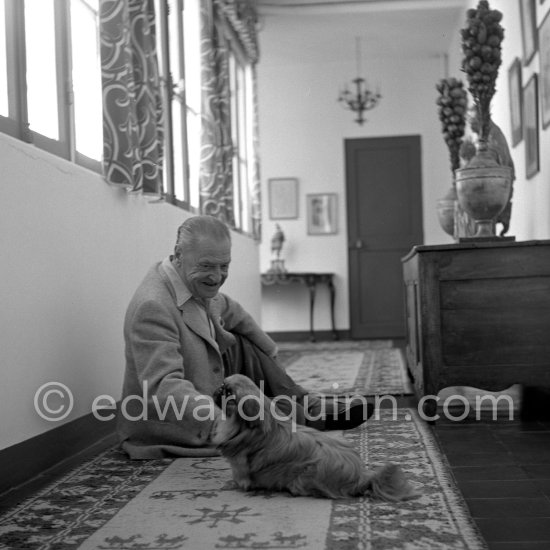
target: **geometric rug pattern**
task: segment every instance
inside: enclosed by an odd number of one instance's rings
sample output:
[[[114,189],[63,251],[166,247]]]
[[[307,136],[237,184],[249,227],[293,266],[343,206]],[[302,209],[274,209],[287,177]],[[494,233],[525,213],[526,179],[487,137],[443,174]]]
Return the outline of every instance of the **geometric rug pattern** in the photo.
[[[101,454],[86,462],[0,517],[0,549],[56,550],[75,549],[108,520],[121,508],[137,495],[171,463],[171,459],[139,461],[131,461],[121,450],[113,449]]]
[[[317,550],[455,549],[474,550],[485,548],[428,425],[424,423],[413,409],[381,409],[364,426],[334,435],[350,440],[370,468],[389,460],[399,464],[420,493],[418,497],[405,502],[389,503],[366,498],[332,500],[290,496],[284,493],[262,492],[244,493],[233,488],[228,463],[221,457],[131,461],[117,450],[108,451],[82,466],[0,518],[0,548],[109,550],[140,549],[175,549],[207,550],[219,548],[299,548]]]

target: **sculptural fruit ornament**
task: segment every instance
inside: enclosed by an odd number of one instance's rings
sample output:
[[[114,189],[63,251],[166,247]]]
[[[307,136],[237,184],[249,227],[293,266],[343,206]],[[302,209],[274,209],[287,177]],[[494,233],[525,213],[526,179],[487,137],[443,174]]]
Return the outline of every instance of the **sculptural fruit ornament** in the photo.
[[[453,77],[441,79],[435,86],[439,94],[437,101],[439,118],[442,124],[442,130],[445,142],[448,148],[450,156],[451,168],[453,172],[460,166],[460,156],[459,154],[465,129],[467,108],[467,94],[461,81]]]
[[[466,124],[467,102],[467,94],[462,82],[454,77],[441,79],[435,86],[439,94],[437,101],[439,118],[441,122],[444,139],[449,151],[451,168],[453,175],[453,184],[445,196],[437,201],[437,212],[440,225],[447,234],[455,237],[455,210],[456,194],[454,176],[454,172],[460,165],[460,153]]]
[[[467,10],[466,26],[461,30],[463,57],[461,70],[467,75],[468,89],[473,98],[475,107],[478,111],[480,148],[486,147],[490,126],[490,104],[496,89],[496,82],[499,68],[502,62],[502,42],[504,38],[504,30],[500,23],[502,16],[501,11],[490,9],[488,0],[480,0],[477,7]]]

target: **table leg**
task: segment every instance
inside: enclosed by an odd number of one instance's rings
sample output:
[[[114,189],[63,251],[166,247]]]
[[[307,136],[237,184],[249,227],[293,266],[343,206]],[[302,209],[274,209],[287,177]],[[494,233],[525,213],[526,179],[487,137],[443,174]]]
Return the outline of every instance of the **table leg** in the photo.
[[[315,342],[316,340],[314,332],[314,310],[316,290],[316,283],[314,279],[307,280],[307,285],[309,289],[310,295],[310,341]]]
[[[334,340],[338,340],[338,335],[335,328],[334,310],[335,300],[335,286],[331,277],[328,282],[328,286],[330,293],[330,303],[331,321],[332,331]]]

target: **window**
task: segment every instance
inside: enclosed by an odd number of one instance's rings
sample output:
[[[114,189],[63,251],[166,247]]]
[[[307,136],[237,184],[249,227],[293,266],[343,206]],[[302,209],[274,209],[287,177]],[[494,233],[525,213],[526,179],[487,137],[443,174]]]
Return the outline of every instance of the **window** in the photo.
[[[102,77],[99,34],[99,0],[0,0],[0,131],[100,172],[103,148]],[[165,141],[163,175],[164,196],[174,204],[197,212],[200,205],[200,178],[202,118],[201,51],[201,10],[204,6],[203,0],[155,0],[157,51],[162,90]],[[253,82],[251,65],[246,59],[230,26],[226,23],[225,27],[230,49],[231,135],[233,146],[233,191],[236,228],[246,232],[251,230],[250,208],[253,171],[251,167],[252,160]]]
[[[9,118],[8,80],[8,59],[6,33],[6,11],[5,0],[0,0],[0,80],[0,117]]]
[[[241,54],[234,44],[230,56],[231,119],[232,129],[232,139],[234,146],[233,169],[234,193],[234,206],[236,226],[246,232],[251,229],[251,221],[248,216],[250,212],[250,193],[252,182],[252,137],[253,133],[252,122],[252,106],[251,102],[252,88],[251,67],[244,62]]]
[[[199,178],[201,151],[201,66],[200,43],[200,0],[185,0],[184,21],[185,78],[188,148],[188,155],[189,199],[191,206],[199,208]]]
[[[83,164],[85,157],[101,161],[103,144],[102,110],[101,66],[98,33],[99,24],[98,20],[99,0],[71,0],[71,38],[72,60],[72,74],[74,105],[74,111],[75,147],[77,154],[84,156],[80,160]]]
[[[18,138],[30,141],[30,135],[27,130],[26,97],[26,87],[24,79],[24,60],[22,39],[23,21],[22,2],[18,3],[14,0],[0,0],[0,19],[2,23],[0,27],[0,63],[2,74],[0,93],[0,130]]]
[[[0,0],[0,69],[4,76],[0,90],[0,130],[30,142],[55,154],[99,170],[102,146],[101,89],[98,30],[98,0]]]
[[[194,144],[198,141],[200,147],[200,118],[197,139],[189,139],[187,97],[192,95],[186,84],[187,66],[191,58],[200,58],[198,37],[196,45],[184,40],[184,36],[193,31],[198,36],[199,29],[198,0],[189,0],[185,2],[185,8],[182,0],[157,0],[156,9],[158,25],[157,32],[157,46],[159,61],[159,71],[163,87],[162,93],[165,112],[165,143],[164,192],[169,200],[186,207],[198,205],[198,180],[192,181],[190,158],[194,156],[194,149],[189,150],[189,144]],[[193,194],[195,200],[191,199],[191,188],[197,189],[197,193]]]
[[[56,14],[53,0],[24,0],[25,44],[26,66],[27,102],[29,127],[32,131],[57,141],[60,139],[59,108],[59,87],[63,81],[63,71],[67,68],[60,64],[57,72],[56,29]]]
[[[201,72],[200,0],[156,0],[158,19],[157,33],[161,75],[166,116],[165,121],[166,149],[164,183],[165,193],[173,202],[195,209],[199,209],[199,178],[201,155],[201,105],[202,101]],[[231,135],[234,153],[233,162],[233,191],[236,228],[246,232],[251,231],[250,206],[250,192],[253,174],[251,166],[253,108],[252,103],[252,72],[231,31],[226,29],[231,51],[229,60],[231,99]]]

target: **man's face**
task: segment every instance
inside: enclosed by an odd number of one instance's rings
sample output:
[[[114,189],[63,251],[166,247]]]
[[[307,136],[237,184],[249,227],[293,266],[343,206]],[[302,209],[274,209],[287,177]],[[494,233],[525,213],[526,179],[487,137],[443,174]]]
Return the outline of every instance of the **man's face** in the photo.
[[[177,269],[184,283],[195,298],[202,299],[209,299],[215,296],[227,278],[229,265],[231,260],[231,242],[227,239],[217,241],[210,237],[206,236],[198,240],[196,247],[182,254],[182,265]]]

